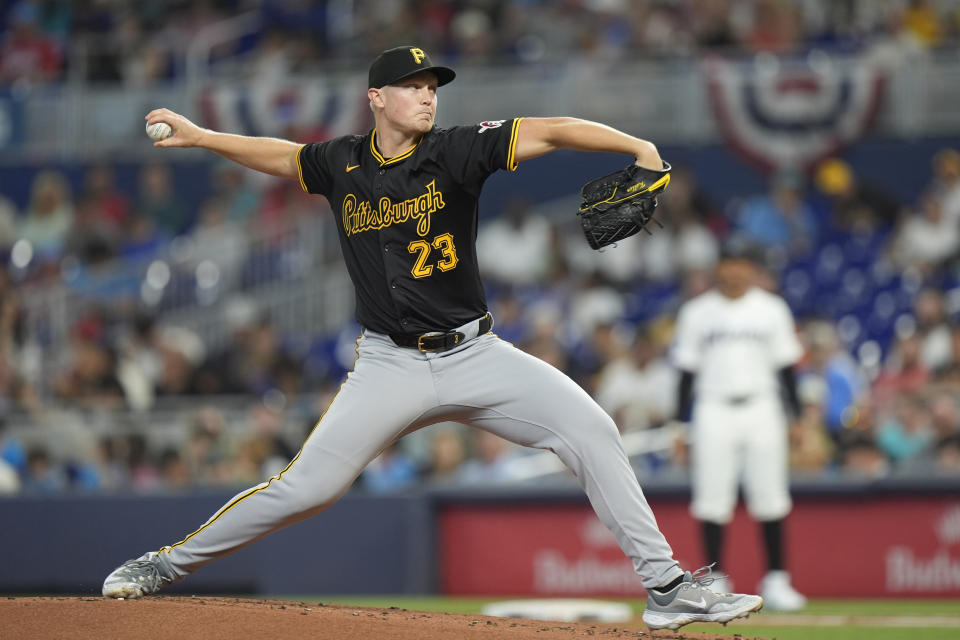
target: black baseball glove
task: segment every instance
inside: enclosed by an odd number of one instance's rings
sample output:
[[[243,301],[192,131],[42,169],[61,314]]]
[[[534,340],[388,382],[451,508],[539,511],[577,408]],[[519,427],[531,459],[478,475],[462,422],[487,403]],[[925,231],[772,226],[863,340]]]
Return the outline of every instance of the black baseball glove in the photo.
[[[632,163],[625,168],[584,184],[581,192],[582,202],[578,213],[583,231],[591,248],[599,249],[644,230],[649,233],[648,224],[652,221],[661,226],[652,216],[657,204],[656,196],[666,188],[670,180],[671,166],[664,161],[662,170],[645,169]]]

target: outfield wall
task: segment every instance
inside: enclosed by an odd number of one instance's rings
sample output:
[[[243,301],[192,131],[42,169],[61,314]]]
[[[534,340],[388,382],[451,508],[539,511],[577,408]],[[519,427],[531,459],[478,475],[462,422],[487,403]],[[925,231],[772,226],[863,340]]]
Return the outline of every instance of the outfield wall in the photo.
[[[848,493],[799,495],[787,526],[787,562],[797,589],[812,597],[960,597],[960,494],[940,494],[885,492],[874,496]],[[644,591],[611,534],[584,504],[502,504],[495,501],[461,504],[450,501],[438,510],[440,590],[450,595],[507,594],[566,597],[599,594],[624,597],[640,596]],[[753,591],[766,568],[760,530],[740,507],[727,531],[725,570],[731,574],[735,589]],[[698,524],[689,516],[686,498],[650,496],[659,524],[684,568],[696,568],[704,563]]]
[[[282,594],[365,593],[442,593],[453,595],[641,596],[640,583],[609,533],[594,516],[582,494],[572,487],[555,490],[420,492],[385,498],[352,493],[324,514],[283,531],[206,568],[171,589],[181,593],[208,592]],[[960,491],[955,483],[893,484],[885,483],[843,487],[801,486],[795,489],[796,508],[788,524],[788,559],[797,587],[810,596],[960,597]],[[98,593],[104,575],[121,561],[178,540],[201,524],[231,495],[213,493],[176,496],[70,496],[0,499],[0,543],[7,552],[0,569],[0,591],[11,593],[54,592]],[[697,525],[688,515],[686,487],[661,485],[646,489],[659,521],[683,566],[692,569],[702,564]],[[727,565],[738,589],[752,590],[763,570],[759,530],[740,510],[729,530]]]

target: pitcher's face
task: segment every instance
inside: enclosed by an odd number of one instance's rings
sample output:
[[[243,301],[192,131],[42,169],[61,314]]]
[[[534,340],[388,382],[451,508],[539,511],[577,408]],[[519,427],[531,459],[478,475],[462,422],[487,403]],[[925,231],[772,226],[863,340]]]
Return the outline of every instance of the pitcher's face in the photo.
[[[437,106],[437,78],[433,72],[424,71],[375,91],[376,95],[372,99],[375,105],[383,108],[382,115],[383,120],[378,126],[386,126],[404,132],[427,133],[434,125]]]

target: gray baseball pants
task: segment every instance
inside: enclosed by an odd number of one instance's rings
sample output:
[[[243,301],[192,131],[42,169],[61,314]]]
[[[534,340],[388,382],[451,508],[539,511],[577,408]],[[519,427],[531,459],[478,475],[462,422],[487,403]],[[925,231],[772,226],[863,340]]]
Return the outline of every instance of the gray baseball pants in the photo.
[[[599,518],[613,533],[647,589],[668,583],[682,574],[646,500],[626,456],[614,422],[585,391],[560,371],[489,333],[477,337],[477,321],[459,328],[468,338],[463,344],[443,353],[425,353],[396,346],[388,336],[366,330],[358,341],[358,357],[354,368],[297,455],[281,473],[233,497],[201,527],[181,541],[161,549],[159,560],[178,579],[279,529],[318,514],[339,500],[369,462],[402,435],[440,421],[455,421],[486,430],[514,443],[555,452],[579,480]]]

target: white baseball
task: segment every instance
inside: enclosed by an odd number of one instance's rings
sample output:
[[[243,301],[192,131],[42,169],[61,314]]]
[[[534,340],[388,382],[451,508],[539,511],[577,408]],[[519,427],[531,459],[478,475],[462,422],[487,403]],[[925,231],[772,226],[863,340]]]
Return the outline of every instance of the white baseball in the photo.
[[[146,125],[146,132],[149,137],[154,140],[161,140],[171,136],[173,132],[172,128],[166,122],[158,122],[158,123]]]

